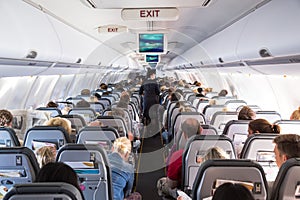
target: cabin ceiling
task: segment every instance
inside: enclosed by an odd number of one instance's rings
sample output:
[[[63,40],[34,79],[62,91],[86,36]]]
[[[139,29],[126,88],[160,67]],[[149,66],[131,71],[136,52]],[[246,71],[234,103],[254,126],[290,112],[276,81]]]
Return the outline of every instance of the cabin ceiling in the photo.
[[[233,23],[262,5],[263,5],[271,0],[212,0],[207,7],[202,7],[203,0],[153,0],[149,1],[143,0],[53,0],[24,0],[24,1],[53,16],[63,22],[92,37],[118,51],[122,55],[126,55],[135,54],[137,46],[136,32],[151,30],[163,30],[167,33],[168,47],[167,54],[161,56],[161,64],[168,64],[174,57],[179,56],[187,50],[214,34],[222,30]],[[121,10],[124,8],[156,8],[159,7],[176,7],[179,12],[179,18],[175,21],[156,21],[152,22],[142,21],[124,21],[121,16]],[[97,28],[100,26],[111,25],[117,25],[126,26],[130,31],[122,33],[99,33]],[[98,7],[93,9],[89,4],[88,1],[96,3]]]

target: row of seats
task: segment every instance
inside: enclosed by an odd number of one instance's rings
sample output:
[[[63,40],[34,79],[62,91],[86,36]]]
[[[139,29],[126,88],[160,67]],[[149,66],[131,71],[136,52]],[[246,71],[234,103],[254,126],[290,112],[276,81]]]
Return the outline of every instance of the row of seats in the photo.
[[[83,189],[83,194],[85,198],[90,200],[95,199],[103,199],[112,200],[112,193],[111,170],[105,150],[97,145],[89,144],[66,144],[61,148],[59,149],[56,157],[56,161],[65,163],[71,166],[77,173]],[[14,184],[29,183],[33,183],[39,170],[39,166],[34,153],[28,147],[6,147],[4,148],[0,148],[0,181],[2,185],[9,189],[15,187],[14,191],[18,191],[19,186]]]

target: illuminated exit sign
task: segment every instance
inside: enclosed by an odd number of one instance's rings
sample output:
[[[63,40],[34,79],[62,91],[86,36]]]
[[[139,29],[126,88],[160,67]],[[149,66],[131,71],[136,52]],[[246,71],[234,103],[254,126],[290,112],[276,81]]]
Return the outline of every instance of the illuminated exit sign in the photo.
[[[128,30],[126,26],[114,25],[107,25],[103,26],[99,26],[98,28],[98,32],[101,33],[114,33],[127,32]]]
[[[178,9],[176,8],[141,8],[137,9],[123,9],[122,12],[122,19],[125,20],[129,20],[148,21],[174,21],[178,19],[179,13]]]

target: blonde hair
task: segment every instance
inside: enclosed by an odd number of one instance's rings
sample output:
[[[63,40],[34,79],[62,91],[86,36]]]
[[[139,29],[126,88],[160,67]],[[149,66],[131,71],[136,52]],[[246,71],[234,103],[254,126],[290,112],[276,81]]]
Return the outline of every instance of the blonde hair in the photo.
[[[121,155],[125,155],[126,153],[130,153],[131,151],[131,142],[128,138],[124,137],[119,137],[121,138],[118,138],[114,141],[113,146],[113,151],[116,152],[120,153]]]
[[[65,131],[69,134],[71,134],[72,130],[71,126],[71,122],[67,119],[59,117],[54,117],[56,118],[52,118],[45,124],[48,126],[59,126],[65,129]]]
[[[47,163],[54,162],[55,162],[56,154],[56,149],[54,147],[50,146],[46,146],[39,148],[36,152],[37,159],[40,167],[40,168],[47,164]]]
[[[203,158],[203,161],[215,159],[229,159],[229,155],[222,149],[219,147],[211,147],[213,148],[209,148],[206,152],[206,153]]]
[[[291,120],[300,120],[300,107],[298,107],[298,109],[294,111],[293,112],[290,117]]]

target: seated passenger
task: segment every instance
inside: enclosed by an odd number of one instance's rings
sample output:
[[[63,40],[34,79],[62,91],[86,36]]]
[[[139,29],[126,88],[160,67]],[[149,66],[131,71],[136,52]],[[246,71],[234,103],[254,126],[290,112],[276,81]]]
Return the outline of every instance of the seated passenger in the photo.
[[[198,94],[196,94],[196,97],[207,97],[202,93],[203,91],[204,90],[200,87],[198,88],[197,89]]]
[[[176,199],[176,190],[173,189],[179,188],[181,183],[182,177],[182,155],[184,150],[180,149],[171,154],[169,160],[168,158],[167,164],[169,164],[167,171],[167,176],[166,178],[162,178],[158,180],[158,188],[160,184],[161,185],[164,185],[163,191],[163,195],[167,196],[171,196]],[[202,130],[201,126],[197,119],[189,118],[182,123],[182,132],[183,136],[186,140],[192,136],[199,134],[201,134]],[[165,182],[163,183],[160,182]]]
[[[248,135],[251,135],[257,133],[274,133],[279,134],[280,132],[280,126],[275,124],[271,124],[271,123],[264,119],[257,119],[250,121],[248,127]]]
[[[90,103],[83,99],[79,101],[76,103],[76,108],[89,108],[90,107]]]
[[[11,112],[7,110],[3,109],[1,110],[0,111],[0,126],[9,127],[11,128],[12,126],[13,116]]]
[[[243,185],[234,183],[224,183],[217,188],[213,195],[212,200],[250,200],[254,200],[254,198],[251,191]]]
[[[63,163],[59,162],[53,162],[48,163],[41,168],[36,178],[36,181],[34,182],[63,182],[68,183],[76,187],[80,192],[83,200],[84,198],[82,192],[80,188],[77,175],[75,171],[69,166]]]
[[[247,106],[243,106],[243,107],[239,112],[238,116],[238,120],[254,120],[256,118],[256,114],[251,108]]]
[[[112,149],[112,153],[108,155],[108,158],[111,166],[112,174],[112,181],[114,200],[122,200],[125,198],[130,198],[131,195],[136,197],[139,196],[139,197],[135,199],[141,199],[141,195],[137,193],[135,193],[131,194],[132,189],[134,181],[134,168],[132,164],[128,163],[130,155],[132,149],[131,145],[131,141],[125,137],[122,137],[118,138],[114,141]]]
[[[293,112],[290,117],[290,120],[300,120],[300,106],[297,110],[293,111]]]
[[[55,162],[56,156],[56,148],[51,146],[44,146],[40,148],[35,151],[38,163],[39,163],[40,168],[41,168],[48,163],[53,162]]]
[[[219,98],[220,97],[225,97],[228,93],[228,91],[224,89],[222,90],[218,93]]]
[[[49,101],[46,106],[48,108],[58,108],[58,104],[53,101]]]
[[[197,158],[197,163],[201,163],[207,161],[207,160],[218,159],[229,159],[230,157],[224,150],[216,146],[217,147],[212,147],[208,149],[202,159]],[[179,194],[177,189],[178,196],[179,195],[177,199],[182,200],[191,200],[191,198],[185,193],[181,191],[180,190]]]
[[[70,136],[72,132],[71,122],[67,119],[59,117],[55,117],[53,118],[52,118],[48,121],[46,122],[46,126],[54,126],[58,127],[56,126],[62,127]]]

